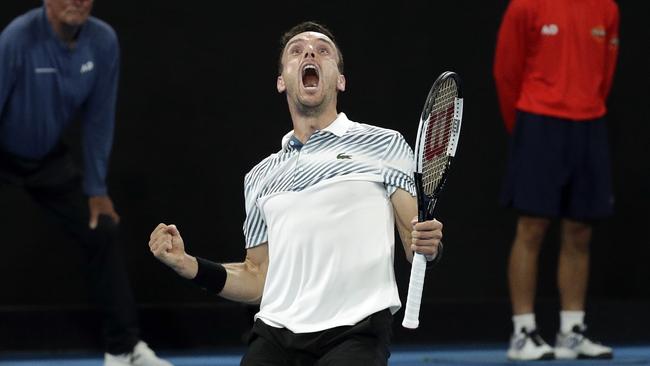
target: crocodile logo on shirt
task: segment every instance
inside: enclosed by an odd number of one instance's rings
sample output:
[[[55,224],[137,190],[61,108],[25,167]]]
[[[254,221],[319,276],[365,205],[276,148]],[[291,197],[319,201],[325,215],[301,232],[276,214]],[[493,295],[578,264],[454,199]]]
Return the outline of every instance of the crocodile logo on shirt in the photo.
[[[344,153],[340,153],[335,157],[338,159],[351,159],[351,156]]]

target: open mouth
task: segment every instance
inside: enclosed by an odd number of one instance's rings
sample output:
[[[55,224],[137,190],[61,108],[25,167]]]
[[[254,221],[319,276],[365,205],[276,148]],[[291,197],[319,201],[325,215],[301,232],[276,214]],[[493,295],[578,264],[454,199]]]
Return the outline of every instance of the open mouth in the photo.
[[[318,70],[315,65],[308,64],[303,67],[302,72],[302,83],[305,88],[317,88],[319,81],[319,75]]]

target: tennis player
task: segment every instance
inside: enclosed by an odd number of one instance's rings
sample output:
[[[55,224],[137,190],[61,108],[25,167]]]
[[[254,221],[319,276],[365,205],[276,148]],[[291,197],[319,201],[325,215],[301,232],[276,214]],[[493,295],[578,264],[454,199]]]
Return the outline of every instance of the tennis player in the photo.
[[[294,129],[282,138],[280,150],[261,161],[245,176],[245,200],[246,218],[243,226],[247,252],[245,262],[220,264],[186,254],[179,230],[173,225],[161,224],[151,233],[150,248],[154,255],[182,276],[227,299],[248,303],[260,303],[260,310],[256,315],[248,350],[242,360],[242,365],[386,365],[389,357],[392,316],[401,306],[394,274],[394,239],[397,226],[407,258],[411,260],[414,251],[435,259],[442,235],[442,224],[435,220],[418,223],[413,174],[413,152],[402,136],[394,131],[352,121],[337,111],[337,94],[345,90],[346,80],[343,74],[343,56],[331,32],[321,24],[305,22],[294,27],[282,36],[277,90],[286,96]]]

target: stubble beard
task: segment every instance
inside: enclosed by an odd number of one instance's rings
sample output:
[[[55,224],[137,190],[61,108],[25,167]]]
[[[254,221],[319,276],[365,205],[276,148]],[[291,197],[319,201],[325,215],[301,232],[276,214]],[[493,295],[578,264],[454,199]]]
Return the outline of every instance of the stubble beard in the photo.
[[[301,115],[307,117],[314,117],[319,115],[323,113],[330,99],[330,96],[326,95],[322,99],[319,103],[310,105],[303,103],[297,96],[295,101],[296,111]]]
[[[322,112],[324,108],[322,103],[319,104],[314,106],[306,105],[302,103],[298,103],[297,106],[297,112],[302,115],[306,117],[311,117],[318,116]]]

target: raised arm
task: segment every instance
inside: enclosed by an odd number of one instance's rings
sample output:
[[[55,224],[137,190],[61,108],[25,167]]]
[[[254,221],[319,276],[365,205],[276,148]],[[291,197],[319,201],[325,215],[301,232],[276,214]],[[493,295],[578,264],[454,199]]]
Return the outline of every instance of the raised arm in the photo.
[[[442,223],[434,219],[429,221],[418,223],[417,216],[417,203],[416,198],[406,191],[398,188],[391,196],[391,201],[394,211],[396,220],[396,224],[408,261],[411,263],[414,251],[427,256],[427,260],[433,260],[437,255],[442,236]]]
[[[151,234],[149,244],[150,249],[155,257],[178,273],[182,277],[193,281],[207,290],[212,291],[227,299],[239,302],[254,304],[260,303],[268,267],[268,245],[264,243],[248,250],[244,261],[240,263],[233,263],[219,264],[189,255],[185,251],[183,239],[175,225],[168,225],[160,223]]]

